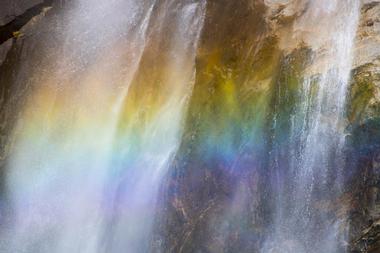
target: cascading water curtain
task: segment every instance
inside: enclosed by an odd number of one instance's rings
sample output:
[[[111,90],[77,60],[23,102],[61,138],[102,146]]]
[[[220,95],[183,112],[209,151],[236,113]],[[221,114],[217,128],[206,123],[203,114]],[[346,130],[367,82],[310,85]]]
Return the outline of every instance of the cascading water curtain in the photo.
[[[345,113],[347,92],[349,85],[353,49],[360,9],[360,1],[352,0],[342,1],[309,1],[308,8],[296,22],[293,27],[295,35],[299,32],[304,33],[304,42],[309,43],[313,49],[308,63],[303,71],[302,83],[295,96],[296,103],[288,120],[290,129],[288,143],[274,149],[282,150],[276,154],[285,153],[289,162],[281,162],[279,157],[273,157],[277,161],[273,167],[275,207],[271,236],[267,240],[261,252],[278,252],[289,253],[293,252],[304,253],[335,253],[347,251],[340,245],[345,245],[346,233],[343,229],[346,217],[332,217],[326,210],[330,207],[322,201],[338,198],[342,195],[344,188],[344,179],[342,173],[345,163],[344,153],[346,120]],[[317,70],[307,66],[317,66]],[[309,31],[320,31],[311,33]]]
[[[349,236],[356,237],[349,227],[349,213],[357,207],[353,200],[362,178],[351,180],[357,170],[345,171],[349,167],[347,153],[355,149],[355,122],[346,119],[349,90],[359,102],[378,95],[374,84],[369,88],[355,81],[359,91],[350,88],[355,48],[362,51],[376,41],[375,31],[378,27],[372,16],[378,7],[370,1],[352,0],[56,0],[32,7],[19,17],[34,16],[7,42],[11,47],[0,67],[0,119],[0,141],[7,144],[1,147],[0,168],[0,253],[231,253],[256,252],[267,253],[348,253]],[[356,80],[376,68],[377,63],[354,74]],[[3,28],[10,37],[11,26],[0,26],[0,36]],[[354,46],[357,37],[366,46]],[[367,213],[354,218],[366,220]],[[353,143],[346,143],[348,132]],[[367,42],[367,33],[375,39]]]
[[[24,54],[35,56],[23,59],[17,82],[31,82],[31,88],[17,126],[14,130],[14,151],[8,162],[6,178],[6,188],[10,217],[1,232],[0,252],[63,253],[127,252],[134,253],[149,252],[149,240],[154,220],[156,201],[160,198],[158,190],[180,141],[183,120],[194,80],[195,53],[204,18],[205,1],[149,0],[76,0],[67,4],[64,12],[46,17],[50,26],[37,26],[45,40],[32,37],[27,40],[34,48],[24,48]]]

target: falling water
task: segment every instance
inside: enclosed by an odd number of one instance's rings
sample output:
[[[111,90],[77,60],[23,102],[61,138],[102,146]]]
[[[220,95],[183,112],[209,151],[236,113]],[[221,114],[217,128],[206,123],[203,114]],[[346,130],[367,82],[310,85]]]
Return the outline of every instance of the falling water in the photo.
[[[346,251],[338,245],[344,244],[345,234],[341,227],[347,217],[339,217],[331,218],[325,210],[332,208],[333,204],[328,201],[338,197],[342,194],[344,181],[341,171],[344,167],[345,123],[345,114],[346,98],[351,68],[352,52],[359,14],[360,1],[352,0],[342,1],[336,0],[332,1],[309,1],[305,12],[293,25],[295,36],[301,36],[304,43],[311,45],[315,53],[310,60],[310,66],[304,70],[304,80],[298,95],[298,101],[293,115],[290,115],[290,142],[287,147],[289,160],[287,171],[283,171],[286,167],[279,162],[275,167],[275,214],[272,234],[267,240],[263,247],[262,252],[305,253],[315,253],[319,252],[334,253]]]
[[[179,145],[183,118],[188,98],[191,94],[194,75],[195,52],[203,21],[205,2],[166,0],[113,0],[109,1],[87,0],[78,0],[70,3],[57,25],[49,31],[62,42],[47,40],[43,47],[38,66],[34,66],[32,82],[33,88],[14,133],[15,138],[14,151],[9,160],[7,172],[7,187],[12,213],[0,246],[1,252],[47,252],[51,253],[82,252],[149,252],[149,241],[154,220],[154,212],[160,184]],[[33,62],[27,58],[23,64],[29,65]],[[49,55],[51,47],[57,53]]]

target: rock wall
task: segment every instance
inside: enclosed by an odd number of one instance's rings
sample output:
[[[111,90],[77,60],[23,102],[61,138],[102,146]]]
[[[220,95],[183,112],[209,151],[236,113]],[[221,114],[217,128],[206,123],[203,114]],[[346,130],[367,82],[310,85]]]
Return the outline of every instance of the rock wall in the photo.
[[[352,192],[354,197],[353,208],[351,215],[351,226],[352,252],[367,252],[374,253],[380,251],[380,238],[379,234],[380,230],[379,224],[380,216],[380,169],[379,165],[380,157],[380,56],[379,48],[380,36],[380,1],[364,1],[361,13],[362,13],[357,38],[352,84],[348,114],[352,129],[352,134],[351,138],[356,156],[351,161],[357,173],[353,182]]]
[[[28,9],[43,2],[43,0],[2,0],[0,4],[0,26],[2,26],[9,22],[10,22],[18,16],[25,12]]]

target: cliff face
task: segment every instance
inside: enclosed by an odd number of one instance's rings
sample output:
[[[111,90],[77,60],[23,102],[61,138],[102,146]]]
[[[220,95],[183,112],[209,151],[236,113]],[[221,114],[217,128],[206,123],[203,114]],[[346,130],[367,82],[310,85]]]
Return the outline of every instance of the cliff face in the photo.
[[[6,0],[1,2],[0,7],[1,11],[0,12],[0,25],[4,25],[9,22],[10,22],[18,16],[25,12],[28,9],[41,3],[42,3],[42,0],[34,0],[30,1],[26,0],[18,0],[16,1]]]
[[[258,251],[261,247],[273,214],[274,199],[268,187],[272,176],[268,171],[271,166],[272,141],[271,136],[286,136],[291,123],[288,118],[277,117],[277,129],[272,129],[274,115],[292,115],[296,92],[305,75],[318,76],[325,62],[324,47],[329,46],[327,39],[332,30],[323,30],[329,20],[321,20],[319,27],[313,27],[312,14],[308,14],[306,1],[241,1],[237,4],[220,1],[210,1],[197,63],[197,80],[189,112],[183,144],[173,169],[174,174],[168,185],[175,190],[168,197],[168,203],[164,209],[166,225],[161,228],[166,236],[158,241],[166,241],[169,249],[174,252],[251,252],[253,248]],[[352,77],[348,100],[347,153],[349,158],[345,169],[346,188],[343,194],[337,197],[322,199],[313,206],[332,221],[346,216],[350,217],[346,225],[340,229],[350,234],[348,241],[341,241],[340,245],[350,244],[352,252],[378,252],[378,246],[379,184],[378,180],[379,134],[379,51],[378,47],[380,3],[376,1],[363,1],[355,44]],[[292,251],[297,243],[290,241],[281,246]],[[312,63],[308,60],[313,51],[317,53]],[[287,163],[287,156],[282,154],[281,163]],[[312,36],[315,29],[319,32],[317,40]],[[203,143],[217,143],[212,145]]]
[[[380,2],[376,1],[367,1],[362,8],[362,13],[357,38],[355,55],[356,57],[353,74],[348,116],[351,124],[352,132],[353,146],[357,154],[354,161],[358,174],[353,181],[354,187],[353,193],[355,197],[355,205],[351,215],[352,223],[351,227],[353,244],[353,252],[377,252],[380,250],[379,237],[380,200],[379,196],[380,184],[379,177],[380,137],[379,133],[380,121],[380,105],[379,100],[380,96],[380,72],[379,49],[378,45],[380,32]]]
[[[272,137],[280,132],[286,137],[290,122],[288,118],[277,117],[277,127],[273,128],[273,118],[277,115],[291,115],[295,97],[294,92],[298,89],[304,75],[318,75],[324,62],[323,55],[310,65],[309,57],[315,49],[323,52],[324,36],[331,31],[320,30],[320,40],[313,40],[310,33],[311,25],[301,18],[307,11],[307,0],[208,0],[205,21],[198,50],[196,66],[196,80],[185,123],[185,131],[180,149],[172,166],[171,173],[161,189],[166,201],[160,204],[156,235],[152,240],[153,251],[174,252],[249,252],[261,249],[273,212],[274,201],[268,186],[271,180],[270,167],[274,141]],[[331,213],[331,220],[341,216],[349,216],[348,226],[344,228],[350,234],[348,243],[352,252],[363,252],[374,253],[380,250],[380,49],[380,1],[363,0],[356,39],[347,113],[348,122],[347,137],[348,143],[347,188],[344,194],[336,199],[330,199],[315,204],[322,212]],[[62,25],[58,15],[65,8],[61,1],[55,1],[49,9],[50,3],[35,1],[5,1],[0,4],[0,36],[8,39],[0,45],[1,158],[3,164],[11,149],[10,133],[17,119],[17,113],[30,89],[29,77],[33,75],[34,67],[22,64],[24,57],[32,57],[38,65],[39,54],[57,54],[52,43],[44,43],[59,38],[53,29]],[[22,22],[12,26],[6,25],[23,15]],[[294,242],[289,241],[282,246],[291,248]],[[279,248],[272,252],[282,252]]]

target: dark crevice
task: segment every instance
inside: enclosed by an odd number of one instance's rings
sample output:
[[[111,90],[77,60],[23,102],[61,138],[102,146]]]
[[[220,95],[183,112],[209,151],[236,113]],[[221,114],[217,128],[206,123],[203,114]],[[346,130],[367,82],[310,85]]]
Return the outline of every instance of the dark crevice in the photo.
[[[9,39],[13,38],[14,37],[14,33],[18,31],[34,17],[38,15],[42,12],[44,8],[49,7],[51,7],[53,3],[53,0],[44,0],[43,2],[32,7],[28,9],[22,14],[14,18],[13,20],[6,24],[2,26],[0,26],[0,45],[2,44]]]

